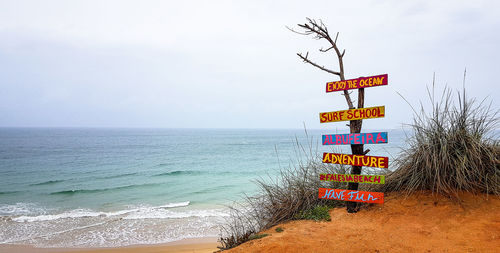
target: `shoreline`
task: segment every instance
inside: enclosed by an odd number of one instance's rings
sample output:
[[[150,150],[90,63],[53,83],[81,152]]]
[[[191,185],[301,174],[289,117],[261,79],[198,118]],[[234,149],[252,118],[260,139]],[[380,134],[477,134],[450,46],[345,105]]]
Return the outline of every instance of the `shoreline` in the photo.
[[[177,252],[189,252],[202,253],[209,252],[211,253],[218,250],[217,245],[218,247],[217,237],[202,237],[198,238],[190,238],[166,243],[156,244],[143,244],[118,247],[74,248],[40,248],[29,245],[17,244],[8,244],[0,245],[0,251],[7,253],[47,253],[52,252],[63,253],[67,252],[76,253],[100,253],[98,252],[113,253],[123,252],[128,253],[142,253]]]

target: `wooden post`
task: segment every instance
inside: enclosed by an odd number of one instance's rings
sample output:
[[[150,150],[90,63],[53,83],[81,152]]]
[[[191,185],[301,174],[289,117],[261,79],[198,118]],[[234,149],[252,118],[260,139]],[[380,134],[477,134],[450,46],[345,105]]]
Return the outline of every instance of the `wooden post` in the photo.
[[[362,120],[356,120],[354,121],[350,121],[350,133],[360,133],[362,128]],[[351,150],[353,155],[364,155],[364,144],[356,144],[351,146]],[[364,88],[360,88],[358,91],[358,108],[364,108]],[[347,209],[348,213],[353,213],[357,212],[358,208],[358,203],[349,201],[347,204]],[[362,168],[361,166],[352,166],[351,174],[357,175],[361,174]],[[359,184],[350,182],[348,185],[348,190],[358,190]]]

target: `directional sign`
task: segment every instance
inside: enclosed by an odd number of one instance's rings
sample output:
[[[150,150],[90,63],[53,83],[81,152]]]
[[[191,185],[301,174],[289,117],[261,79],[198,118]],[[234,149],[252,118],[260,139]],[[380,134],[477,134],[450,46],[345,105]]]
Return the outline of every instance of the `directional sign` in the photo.
[[[374,107],[355,109],[346,110],[330,112],[324,112],[319,114],[320,118],[320,123],[356,120],[372,118],[380,118],[385,116],[385,106],[377,106],[379,107]]]
[[[387,73],[382,75],[366,77],[360,77],[360,78],[341,81],[328,82],[326,85],[326,92],[332,92],[337,91],[354,89],[370,87],[380,86],[388,84],[388,77]]]
[[[347,201],[361,202],[370,203],[380,203],[380,204],[384,203],[384,193],[379,192],[375,192],[357,191],[353,190],[337,189],[319,188],[318,198],[323,199],[331,199]]]
[[[347,165],[360,166],[369,167],[388,168],[388,157],[371,156],[357,155],[340,154],[334,153],[323,153],[323,163],[343,164]]]
[[[322,135],[322,145],[342,145],[365,144],[379,144],[388,142],[388,132],[375,132],[373,133],[362,133],[340,134]]]
[[[320,179],[321,181],[342,182],[363,183],[374,184],[385,184],[385,176],[381,175],[361,175],[341,174],[320,174]]]

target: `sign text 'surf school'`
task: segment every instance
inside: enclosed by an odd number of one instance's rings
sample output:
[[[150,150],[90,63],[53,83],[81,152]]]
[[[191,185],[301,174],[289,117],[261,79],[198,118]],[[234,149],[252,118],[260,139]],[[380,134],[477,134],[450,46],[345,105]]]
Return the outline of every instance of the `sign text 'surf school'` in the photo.
[[[388,132],[375,132],[373,133],[360,133],[330,134],[322,136],[322,145],[346,145],[369,144],[379,144],[388,143]],[[328,112],[319,113],[320,123],[359,120],[385,117],[385,106],[371,107]],[[318,193],[318,197],[322,199],[331,199],[347,201],[371,203],[378,203],[382,204],[384,201],[384,194],[380,192],[369,192],[353,190],[337,189],[319,188]],[[344,154],[332,153],[323,153],[323,163],[327,163],[369,167],[388,168],[388,157]],[[326,93],[330,92],[371,87],[382,86],[388,84],[388,74],[380,75],[326,83]],[[320,174],[320,181],[380,184],[385,184],[385,177],[381,175],[362,175],[340,174]]]

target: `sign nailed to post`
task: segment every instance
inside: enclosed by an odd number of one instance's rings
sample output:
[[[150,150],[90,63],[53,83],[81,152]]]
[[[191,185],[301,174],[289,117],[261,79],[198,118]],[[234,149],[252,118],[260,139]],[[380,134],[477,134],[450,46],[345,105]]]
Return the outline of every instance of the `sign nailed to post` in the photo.
[[[380,86],[388,84],[388,77],[387,73],[382,75],[367,77],[360,77],[360,78],[341,81],[329,82],[326,85],[326,93],[331,92],[344,90],[355,89],[370,87]]]
[[[372,167],[384,168],[388,168],[388,157],[371,156],[357,155],[342,154],[332,153],[323,153],[323,163],[327,163],[340,164],[357,166]]]
[[[379,144],[388,142],[388,136],[387,132],[376,132],[372,133],[360,133],[340,134],[322,135],[322,145],[345,145],[350,144],[348,145],[363,144]]]
[[[349,201],[359,202],[372,203],[380,203],[380,204],[384,203],[384,194],[380,192],[371,192],[361,191],[349,190],[337,189],[319,188],[318,198],[323,199],[331,199]]]
[[[383,175],[364,175],[338,174],[320,174],[320,181],[345,182],[360,183],[379,184],[385,184],[385,176]]]
[[[329,112],[323,112],[319,114],[320,118],[320,123],[356,120],[372,118],[380,118],[385,116],[385,106],[379,106],[377,107],[372,107],[356,109],[352,109],[339,111]]]

